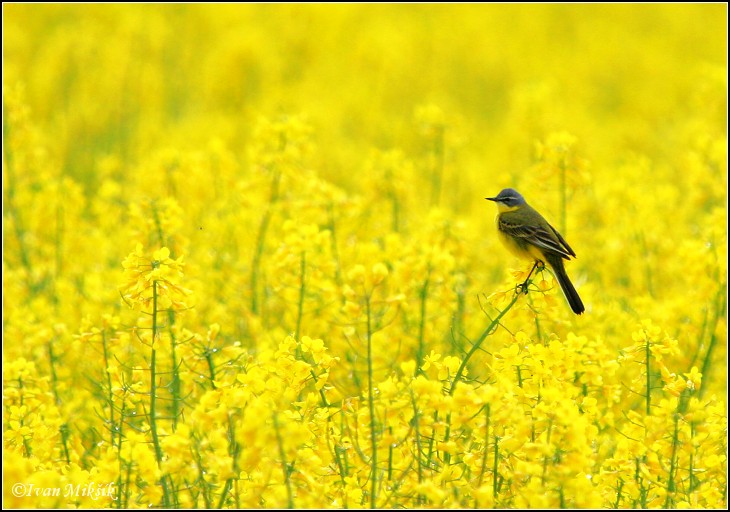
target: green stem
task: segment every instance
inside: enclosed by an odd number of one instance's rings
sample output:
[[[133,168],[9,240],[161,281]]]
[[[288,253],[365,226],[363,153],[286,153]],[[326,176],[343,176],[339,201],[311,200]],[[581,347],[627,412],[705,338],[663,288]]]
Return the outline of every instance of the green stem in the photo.
[[[124,500],[123,507],[120,499],[120,508],[128,508],[130,499],[131,487],[130,483],[131,481],[132,463],[128,462],[126,465],[126,470],[124,488],[125,489],[124,496]]]
[[[175,320],[175,315],[174,311],[170,310],[168,312],[168,333],[170,337],[171,347],[171,352],[172,378],[170,388],[172,396],[171,405],[172,409],[171,413],[173,424],[173,432],[176,428],[180,411],[181,398],[180,387],[179,367],[176,352],[176,337],[173,328]]]
[[[640,471],[640,465],[643,460],[636,456],[635,461],[635,480],[639,487],[639,502],[642,508],[647,508],[647,493],[648,489],[644,486]],[[634,504],[637,502],[634,500]]]
[[[664,508],[669,508],[673,506],[673,497],[675,490],[675,475],[677,464],[677,449],[680,443],[678,436],[679,430],[679,421],[684,408],[682,402],[682,397],[680,397],[677,410],[674,414],[674,430],[672,438],[672,450],[670,460],[670,466],[667,485],[667,491]]]
[[[344,443],[344,433],[348,431],[346,423],[346,416],[344,411],[340,409],[340,424],[339,428],[340,432],[339,446],[342,446]],[[349,476],[349,462],[346,449],[340,449],[343,470],[341,474],[343,475],[343,484],[344,482],[344,476]]]
[[[498,491],[498,470],[499,448],[499,437],[495,435],[494,438],[494,451],[493,474],[493,497],[495,508],[496,506],[497,497]]]
[[[693,448],[689,455],[689,466],[688,470],[689,480],[689,484],[688,493],[692,493],[696,488],[698,483],[695,475],[694,464],[694,454],[695,452]],[[690,422],[690,436],[689,445],[694,447],[693,442],[696,434],[695,427],[696,426],[695,422]]]
[[[373,360],[370,298],[368,295],[365,300],[367,323],[367,359],[368,381],[368,401],[370,417],[371,457],[371,487],[370,506],[372,509],[376,508],[377,496],[377,435],[375,425],[374,391],[373,378]]]
[[[341,268],[336,238],[336,228],[333,203],[329,202],[327,205],[328,217],[328,224],[331,234],[330,238],[332,255],[335,263],[335,276],[337,284],[341,287],[343,283],[342,281]]]
[[[486,471],[488,449],[488,445],[490,425],[490,421],[491,411],[490,404],[486,404],[484,408],[486,417],[485,422],[485,436],[484,441],[485,443],[483,451],[482,465],[478,479],[477,487],[481,487],[484,475]]]
[[[434,435],[428,436],[428,451],[425,462],[424,466],[431,469],[435,450],[436,439]],[[439,422],[439,412],[435,411],[433,414],[433,420],[432,425],[437,425]],[[447,461],[451,454],[446,453]]]
[[[110,409],[110,442],[111,446],[115,446],[115,431],[116,427],[115,420],[115,408],[113,400],[112,384],[112,380],[110,372],[106,370],[109,368],[109,360],[106,336],[106,331],[105,329],[101,331],[102,339],[102,345],[104,361],[104,373],[106,376],[107,389],[109,394],[108,401]],[[121,449],[121,437],[120,440],[120,444],[119,448]]]
[[[129,497],[129,480],[130,478],[128,464],[127,465],[126,480],[122,482],[122,476],[124,473],[124,459],[120,456],[123,437],[124,417],[126,406],[125,399],[123,398],[119,409],[120,415],[120,421],[118,435],[118,446],[117,451],[119,464],[117,482],[118,491],[120,498],[116,500],[116,505],[118,509],[127,508],[126,503],[128,503]],[[115,428],[113,424],[111,428]]]
[[[328,446],[337,466],[339,472],[340,482],[343,487],[346,485],[345,478],[348,474],[343,462],[343,457],[341,456],[343,451],[340,446],[331,436],[331,432],[335,430],[330,428],[330,423],[332,421],[332,416],[327,416],[327,428],[325,432]],[[340,410],[340,414],[342,417],[342,410]],[[345,503],[345,508],[347,508],[346,501]]]
[[[282,468],[287,494],[287,508],[294,509],[292,486],[291,486],[289,465],[286,461],[286,456],[283,444],[283,439],[280,430],[278,420],[278,413],[274,410],[273,417],[273,422],[281,460]]]
[[[196,438],[196,446],[194,451],[198,473],[198,480],[196,483],[199,490],[199,494],[203,497],[205,508],[210,509],[212,503],[211,500],[211,485],[206,479],[207,470],[201,454],[199,441]]]
[[[54,282],[58,283],[62,272],[63,264],[63,256],[64,252],[63,247],[64,221],[64,210],[63,206],[66,199],[62,197],[57,197],[56,208],[56,228],[54,244],[55,254],[55,277]],[[63,175],[59,174],[57,182],[58,184],[58,192],[59,196],[63,195]],[[54,293],[53,295],[54,305],[58,305],[58,298],[55,283],[54,285]]]
[[[390,443],[388,446],[388,459],[387,478],[388,482],[392,480],[393,466],[393,448],[394,444]],[[389,435],[392,436],[393,430],[389,425],[388,430]]]
[[[252,263],[250,284],[251,300],[251,310],[254,314],[258,314],[259,308],[257,291],[258,285],[258,277],[260,264],[263,253],[268,226],[271,219],[273,207],[278,200],[280,179],[281,173],[275,170],[272,177],[271,188],[269,202],[260,223],[257,238],[256,246]]]
[[[650,342],[648,339],[645,346],[646,384],[646,394],[645,403],[646,401],[645,411],[648,417],[651,413],[651,386],[650,363]]]
[[[544,486],[546,477],[548,462],[549,462],[549,458],[546,454],[543,458],[543,468],[541,482]],[[552,418],[549,419],[547,434],[547,444],[549,448],[550,443],[552,427]]]
[[[487,337],[496,327],[501,319],[514,305],[518,299],[520,294],[519,293],[515,293],[511,301],[492,321],[477,340],[464,358],[456,373],[449,391],[449,395],[453,396],[456,385],[460,380],[466,367],[466,366],[473,355],[480,347],[483,342]]]
[[[215,369],[215,365],[213,361],[212,354],[210,347],[205,350],[204,354],[208,367],[210,378],[211,385],[213,389],[218,389],[215,383],[216,373]]]
[[[301,328],[303,313],[306,284],[306,251],[302,251],[300,259],[300,284],[296,324],[295,339],[297,342],[300,340]],[[297,344],[298,359],[302,358],[300,346],[298,342]]]
[[[297,310],[297,314],[296,329],[294,338],[297,342],[296,349],[296,355],[298,360],[305,360],[301,350],[300,338],[301,334],[301,326],[303,318],[304,305],[306,292],[306,251],[302,251],[300,259],[300,283],[299,296]],[[319,392],[323,407],[326,407],[329,405],[323,388]],[[313,382],[317,382],[317,376],[312,368],[310,368],[310,375],[312,376]]]
[[[157,396],[156,351],[155,344],[158,333],[157,319],[158,303],[157,281],[153,281],[153,300],[152,323],[152,338],[151,351],[150,374],[150,427],[155,454],[158,466],[161,470],[163,455],[157,429]],[[169,506],[169,497],[164,475],[161,479],[161,484],[163,488],[163,502],[166,508]]]
[[[453,396],[457,383],[460,381],[467,364],[473,355],[480,347],[484,341],[497,327],[501,319],[514,305],[517,301],[521,293],[515,293],[510,302],[492,321],[474,344],[462,361],[454,377],[448,395]],[[446,429],[444,437],[444,442],[448,442],[450,438],[451,422],[451,412],[446,417]],[[529,284],[529,279],[521,285],[524,290]],[[450,458],[449,454],[445,454],[445,460],[448,462]]]
[[[418,374],[423,364],[423,358],[425,354],[425,346],[424,348],[427,307],[428,291],[430,281],[431,267],[430,262],[427,269],[427,274],[420,291],[420,297],[421,301],[420,308],[420,321],[418,337],[418,345],[416,357],[416,374]]]
[[[616,501],[613,507],[614,509],[618,509],[622,495],[622,490],[624,483],[623,484],[623,479],[619,478],[619,479],[616,492]]]
[[[716,330],[719,320],[725,316],[727,303],[726,305],[727,296],[726,295],[727,281],[725,280],[721,285],[718,291],[715,302],[715,312],[714,319],[710,327],[710,336],[709,345],[704,357],[701,370],[704,379],[707,379],[707,374],[708,374],[711,362],[711,357],[717,342]],[[700,399],[702,398],[708,386],[701,386],[699,392]]]
[[[538,314],[534,315],[534,319],[536,328],[536,333],[539,340],[545,345],[547,344],[546,340],[544,340],[541,329]],[[530,307],[533,307],[533,304],[532,297],[528,295],[528,301],[530,305]]]
[[[20,396],[19,397],[19,401],[21,408],[24,404],[24,397],[25,393],[23,392],[24,384],[22,378],[18,378],[18,387]],[[25,457],[30,458],[32,454],[32,450],[29,439],[24,436],[23,439],[23,444],[25,451]],[[19,419],[19,423],[21,427],[25,426],[25,417]]]
[[[453,338],[456,350],[459,352],[463,352],[463,342],[458,334],[462,332],[463,320],[466,306],[465,293],[464,291],[465,285],[457,285],[453,291],[455,293],[457,301],[457,307],[452,317],[452,331],[454,334]]]
[[[229,414],[229,427],[228,431],[229,447],[229,455],[231,455],[234,474],[238,474],[239,470],[237,462],[240,447],[236,440],[234,416],[233,414]],[[222,508],[225,502],[225,499],[233,484],[233,478],[227,479],[217,507],[218,509]],[[239,508],[237,504],[235,508]]]
[[[62,403],[58,391],[58,380],[56,370],[56,357],[53,350],[53,340],[49,340],[48,347],[51,375],[52,388],[56,404],[60,407]],[[66,464],[70,464],[70,457],[68,449],[68,425],[64,423],[60,427],[61,438]]]
[[[421,484],[423,480],[423,449],[421,443],[421,437],[419,429],[420,427],[420,414],[415,399],[415,397],[412,390],[410,392],[414,415],[412,420],[412,424],[414,429],[416,448],[416,461],[417,465],[416,467],[418,483]],[[424,497],[420,492],[417,497],[417,505],[421,506],[424,502]]]

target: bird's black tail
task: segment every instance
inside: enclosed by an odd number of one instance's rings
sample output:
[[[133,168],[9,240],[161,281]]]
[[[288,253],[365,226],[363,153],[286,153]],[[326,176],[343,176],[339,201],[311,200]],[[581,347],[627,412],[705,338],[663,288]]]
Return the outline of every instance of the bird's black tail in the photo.
[[[586,310],[580,297],[569,279],[565,270],[562,258],[558,255],[547,257],[549,263],[573,312],[580,315]]]

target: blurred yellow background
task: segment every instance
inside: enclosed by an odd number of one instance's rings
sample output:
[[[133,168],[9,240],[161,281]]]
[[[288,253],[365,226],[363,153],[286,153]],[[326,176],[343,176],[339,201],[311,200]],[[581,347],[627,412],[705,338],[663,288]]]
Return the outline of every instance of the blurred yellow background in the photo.
[[[138,5],[3,5],[3,269],[4,451],[6,507],[117,506],[82,496],[41,498],[7,491],[17,481],[48,487],[114,481],[124,506],[333,507],[726,507],[727,105],[727,6],[688,4],[376,5],[372,4]],[[483,200],[513,186],[564,235],[579,256],[566,267],[588,310],[576,319],[547,272],[509,311],[460,373],[456,371],[490,321],[508,306],[526,264],[513,259],[497,242],[494,205]]]

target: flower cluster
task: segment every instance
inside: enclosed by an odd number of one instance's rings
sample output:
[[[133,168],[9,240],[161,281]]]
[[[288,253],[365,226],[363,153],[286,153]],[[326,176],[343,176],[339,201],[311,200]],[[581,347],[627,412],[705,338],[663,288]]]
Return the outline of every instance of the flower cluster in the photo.
[[[287,5],[14,5],[4,8],[3,143],[3,505],[12,508],[727,508],[727,173],[725,16],[720,5],[341,6]],[[586,306],[585,315],[573,316],[550,270],[514,260],[497,242],[493,205],[482,198],[515,187],[564,235],[578,255],[565,266]]]

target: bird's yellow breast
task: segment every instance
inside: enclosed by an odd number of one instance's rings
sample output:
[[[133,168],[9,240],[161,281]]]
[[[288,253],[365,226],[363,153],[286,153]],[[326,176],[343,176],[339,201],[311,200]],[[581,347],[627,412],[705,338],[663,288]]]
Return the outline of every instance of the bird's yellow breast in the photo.
[[[539,249],[533,245],[505,233],[500,229],[499,222],[501,216],[505,213],[516,211],[519,207],[507,207],[499,204],[500,211],[495,218],[495,223],[500,241],[513,255],[521,259],[528,260],[539,260],[544,261],[544,257]]]
[[[512,237],[499,230],[497,226],[497,230],[499,238],[504,247],[508,249],[510,253],[517,257],[521,259],[532,259],[533,257],[530,252],[528,247],[521,245]],[[497,222],[498,225],[498,219]]]

